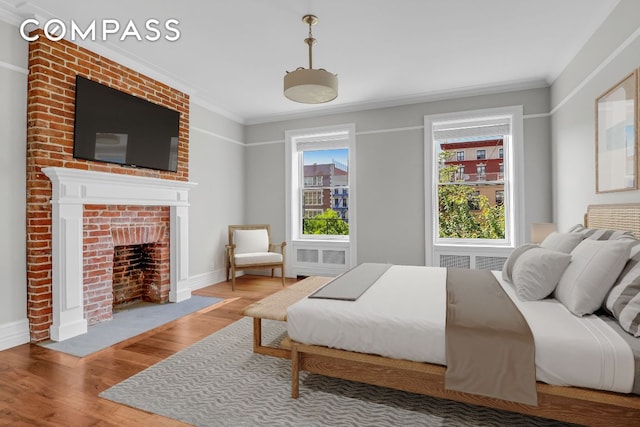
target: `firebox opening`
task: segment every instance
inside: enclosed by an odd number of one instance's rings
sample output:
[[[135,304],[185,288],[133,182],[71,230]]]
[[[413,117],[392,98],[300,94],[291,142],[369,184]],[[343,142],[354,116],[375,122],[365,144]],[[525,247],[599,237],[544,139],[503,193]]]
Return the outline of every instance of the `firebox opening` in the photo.
[[[117,246],[114,248],[113,271],[112,285],[113,289],[113,309],[115,310],[123,308],[140,301],[158,303],[167,302],[162,300],[160,293],[160,271],[157,253],[158,245],[154,243]]]

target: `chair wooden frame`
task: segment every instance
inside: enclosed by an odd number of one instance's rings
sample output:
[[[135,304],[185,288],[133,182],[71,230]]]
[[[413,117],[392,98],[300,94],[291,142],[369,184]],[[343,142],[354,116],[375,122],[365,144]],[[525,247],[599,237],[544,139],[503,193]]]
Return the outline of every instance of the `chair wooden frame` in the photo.
[[[226,251],[226,281],[228,282],[231,275],[232,286],[232,290],[235,290],[236,271],[254,268],[257,269],[270,268],[272,278],[276,268],[280,268],[281,272],[283,288],[285,284],[285,251],[286,241],[279,244],[272,244],[271,239],[270,224],[252,224],[250,225],[228,225],[228,243],[225,247]],[[234,231],[239,230],[260,230],[264,228],[267,232],[269,244],[268,251],[282,254],[282,262],[272,263],[244,264],[240,266],[236,266],[235,261],[235,252],[236,246],[233,240]]]

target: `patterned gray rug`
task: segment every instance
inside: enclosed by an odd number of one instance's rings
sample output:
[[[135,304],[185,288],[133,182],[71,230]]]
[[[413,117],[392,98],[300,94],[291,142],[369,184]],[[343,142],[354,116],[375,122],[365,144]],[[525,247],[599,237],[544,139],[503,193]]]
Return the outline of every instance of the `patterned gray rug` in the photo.
[[[288,360],[252,354],[252,320],[245,318],[101,393],[103,398],[198,426],[501,426],[562,426],[566,424],[414,394],[301,372],[300,397],[296,401],[290,397],[290,364]],[[284,332],[284,322],[263,321],[263,334],[266,342],[275,341]]]

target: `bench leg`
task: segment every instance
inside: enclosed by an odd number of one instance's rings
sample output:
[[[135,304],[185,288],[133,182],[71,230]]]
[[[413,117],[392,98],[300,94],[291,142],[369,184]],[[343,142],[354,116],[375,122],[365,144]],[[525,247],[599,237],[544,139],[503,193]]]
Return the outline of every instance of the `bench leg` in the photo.
[[[262,335],[261,328],[261,318],[253,318],[253,349],[254,353],[258,353],[258,348],[262,347],[261,333]]]
[[[297,344],[293,343],[291,350],[291,397],[296,400],[299,396],[299,364],[300,366],[299,354]]]
[[[253,353],[288,359],[291,353],[289,349],[276,347],[267,346],[263,346],[262,341],[262,327],[261,318],[253,317]]]

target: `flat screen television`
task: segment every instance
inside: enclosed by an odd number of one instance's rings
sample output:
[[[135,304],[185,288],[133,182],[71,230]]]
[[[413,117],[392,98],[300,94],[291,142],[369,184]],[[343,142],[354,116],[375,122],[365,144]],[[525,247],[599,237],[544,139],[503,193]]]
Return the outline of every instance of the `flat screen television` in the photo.
[[[135,167],[146,168],[176,172],[178,163],[179,112],[173,110],[109,87],[80,76],[76,76],[74,137],[74,158],[112,163]]]

